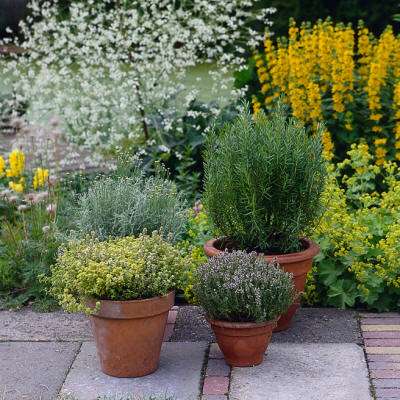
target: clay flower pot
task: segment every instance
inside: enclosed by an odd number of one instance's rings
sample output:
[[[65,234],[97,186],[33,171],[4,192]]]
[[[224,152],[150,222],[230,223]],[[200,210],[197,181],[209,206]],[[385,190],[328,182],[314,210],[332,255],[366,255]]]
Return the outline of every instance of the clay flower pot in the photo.
[[[104,300],[100,301],[100,307],[99,311],[90,316],[91,324],[96,344],[101,369],[105,374],[117,377],[138,377],[150,374],[158,368],[161,348],[169,311],[174,302],[174,293],[173,291],[164,296],[141,300],[123,301],[114,301]],[[94,307],[96,302],[92,299],[87,305]]]
[[[231,322],[208,319],[215,334],[219,346],[224,356],[226,362],[230,365],[236,367],[248,367],[258,365],[262,363],[264,356],[272,335],[273,330],[276,325],[276,320],[262,323],[249,323]]]
[[[302,238],[301,240],[305,249],[300,252],[285,254],[264,255],[265,258],[269,263],[275,259],[285,271],[293,274],[293,281],[295,288],[298,293],[304,291],[307,273],[311,270],[313,258],[319,253],[319,246],[312,241],[306,238]],[[288,311],[279,318],[275,332],[288,329],[291,325],[292,319],[300,305],[299,295],[297,296],[295,301],[291,306]],[[207,256],[211,257],[219,254],[224,250],[219,248],[220,239],[213,239],[205,243],[204,249]]]

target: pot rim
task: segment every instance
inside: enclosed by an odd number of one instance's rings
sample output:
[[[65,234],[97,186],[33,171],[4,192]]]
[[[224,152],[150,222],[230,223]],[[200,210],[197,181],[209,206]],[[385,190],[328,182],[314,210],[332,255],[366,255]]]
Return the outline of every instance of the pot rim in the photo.
[[[129,300],[123,301],[115,300],[103,300],[89,299],[85,302],[89,308],[95,308],[95,303],[100,302],[100,308],[89,316],[97,318],[118,319],[125,319],[146,318],[165,313],[173,306],[175,291],[171,291],[164,296],[157,296],[147,299]]]
[[[89,298],[87,301],[91,303],[93,302],[96,303],[98,302],[106,304],[116,303],[119,304],[127,304],[129,305],[130,303],[135,304],[150,302],[151,302],[157,299],[161,299],[169,297],[173,292],[174,294],[174,290],[170,290],[167,294],[160,296],[156,296],[148,298],[143,299],[129,300],[104,300],[92,298]]]
[[[320,247],[313,241],[305,237],[299,239],[308,246],[305,250],[298,252],[283,254],[279,254],[267,255],[263,253],[258,253],[265,257],[269,262],[275,259],[279,262],[286,263],[292,263],[301,261],[315,257],[320,251]],[[223,253],[223,250],[218,249],[215,245],[217,241],[223,239],[222,237],[209,240],[204,244],[204,250],[208,256],[214,256]]]
[[[275,327],[277,323],[279,317],[275,318],[275,319],[263,322],[235,322],[220,320],[216,320],[206,316],[207,321],[211,324],[214,325],[224,328],[237,329],[245,329],[260,328],[265,327],[271,325]]]

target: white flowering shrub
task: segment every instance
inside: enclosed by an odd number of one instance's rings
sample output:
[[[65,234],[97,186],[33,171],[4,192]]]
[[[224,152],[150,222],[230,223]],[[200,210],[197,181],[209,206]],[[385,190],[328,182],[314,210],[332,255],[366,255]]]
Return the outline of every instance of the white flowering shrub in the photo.
[[[32,122],[42,121],[54,116],[61,118],[64,131],[69,140],[96,150],[109,150],[116,146],[128,143],[138,145],[157,139],[153,126],[164,132],[171,130],[176,117],[196,95],[195,89],[184,87],[183,82],[187,69],[200,63],[215,63],[219,66],[218,73],[214,78],[218,81],[217,91],[229,83],[220,76],[226,76],[228,68],[240,68],[245,62],[245,50],[256,46],[261,37],[250,28],[249,21],[254,17],[262,20],[265,25],[271,25],[267,17],[274,9],[257,10],[257,15],[253,16],[252,7],[256,0],[109,0],[97,1],[91,0],[70,2],[66,17],[60,18],[60,0],[46,1],[30,0],[31,15],[21,28],[25,39],[18,44],[28,50],[23,54],[7,62],[6,69],[19,101],[27,101],[30,107],[27,116]]]

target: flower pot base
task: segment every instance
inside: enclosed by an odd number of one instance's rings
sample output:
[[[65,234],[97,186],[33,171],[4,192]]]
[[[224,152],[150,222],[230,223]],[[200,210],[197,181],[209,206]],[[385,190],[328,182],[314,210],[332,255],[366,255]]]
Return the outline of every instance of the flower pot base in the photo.
[[[235,323],[223,321],[209,320],[216,337],[219,346],[224,356],[226,363],[233,367],[249,367],[258,365],[262,363],[264,356],[272,335],[272,331],[276,325],[276,321],[270,321],[263,323]]]
[[[102,372],[113,377],[130,378],[149,375],[158,369],[160,352],[169,310],[172,306],[174,301],[174,291],[164,296],[144,300],[128,301],[100,301],[100,310],[95,314],[91,315],[90,319]]]
[[[282,314],[278,320],[277,325],[273,331],[273,332],[277,332],[284,331],[290,328],[292,324],[292,320],[297,311],[297,310],[300,306],[300,303],[296,302],[298,303],[293,303],[285,314]]]

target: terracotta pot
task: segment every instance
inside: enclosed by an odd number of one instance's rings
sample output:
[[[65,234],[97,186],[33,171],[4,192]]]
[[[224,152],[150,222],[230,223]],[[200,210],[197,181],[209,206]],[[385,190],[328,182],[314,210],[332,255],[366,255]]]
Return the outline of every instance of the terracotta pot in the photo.
[[[276,259],[277,261],[284,270],[293,274],[293,280],[297,293],[304,291],[307,273],[311,270],[313,258],[319,253],[319,246],[312,241],[306,238],[302,238],[301,240],[304,246],[305,250],[299,252],[286,254],[264,255],[265,259],[270,262]],[[292,319],[300,305],[299,297],[297,297],[295,302],[291,306],[288,311],[279,318],[275,332],[288,329],[291,325]],[[219,254],[223,251],[218,248],[219,239],[212,239],[204,244],[204,249],[207,256],[211,257]]]
[[[174,291],[166,295],[143,300],[123,301],[112,301],[104,300],[100,301],[100,310],[95,314],[90,316],[91,324],[96,344],[101,369],[105,374],[117,377],[137,377],[147,375],[155,371],[158,367],[162,342],[169,311],[174,302]],[[94,307],[96,301],[90,300],[87,305]]]
[[[272,335],[273,330],[276,325],[276,320],[263,323],[249,323],[231,322],[208,319],[215,334],[219,346],[224,356],[225,360],[229,365],[237,367],[246,367],[258,365],[262,363],[264,356]]]

